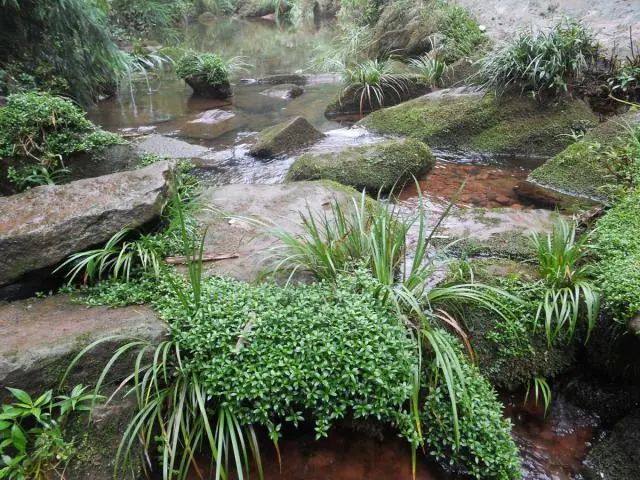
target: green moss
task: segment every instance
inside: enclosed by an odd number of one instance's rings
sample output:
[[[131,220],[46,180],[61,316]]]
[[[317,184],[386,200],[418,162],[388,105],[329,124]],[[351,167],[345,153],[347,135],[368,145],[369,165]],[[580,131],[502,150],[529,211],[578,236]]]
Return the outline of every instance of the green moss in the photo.
[[[431,145],[474,150],[489,153],[514,153],[552,155],[562,150],[570,140],[562,134],[568,134],[574,129],[596,124],[597,119],[583,102],[568,100],[552,106],[545,106],[527,97],[512,96],[497,98],[491,93],[485,96],[471,95],[444,95],[440,97],[424,97],[387,109],[373,113],[361,121],[362,125],[380,133],[402,135],[421,140]]]
[[[535,250],[531,243],[530,237],[519,231],[510,231],[502,233],[495,233],[491,235],[486,239],[481,239],[470,237],[461,238],[451,245],[453,239],[434,239],[434,245],[438,248],[447,248],[447,251],[456,256],[465,257],[497,257],[526,260],[535,256]]]
[[[379,191],[387,192],[397,184],[402,184],[414,176],[418,177],[434,166],[435,161],[429,148],[423,143],[413,140],[391,140],[373,144],[349,148],[336,153],[318,154],[304,154],[295,161],[287,176],[287,180],[318,180],[322,179],[331,180],[360,189],[366,189],[370,194],[375,194]]]
[[[622,117],[622,121],[610,120],[591,131],[581,140],[569,146],[563,151],[532,172],[529,179],[545,187],[574,195],[578,197],[595,199],[606,201],[609,193],[619,184],[626,182],[635,183],[635,179],[624,179],[625,173],[619,171],[625,168],[625,158],[635,157],[637,153],[627,151],[628,147],[633,141],[627,130],[626,119],[637,122],[637,113],[632,113],[631,116]]]

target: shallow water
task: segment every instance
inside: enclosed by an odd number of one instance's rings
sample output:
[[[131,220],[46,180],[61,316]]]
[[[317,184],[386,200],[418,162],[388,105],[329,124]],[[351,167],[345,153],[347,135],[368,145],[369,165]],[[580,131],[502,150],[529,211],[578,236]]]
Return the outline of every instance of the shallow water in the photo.
[[[270,86],[240,81],[241,77],[256,78],[271,74],[301,72],[308,67],[317,50],[328,44],[332,33],[330,24],[305,24],[297,29],[283,29],[270,21],[251,21],[225,18],[208,24],[192,24],[186,32],[187,46],[203,51],[216,51],[228,56],[242,55],[252,67],[234,79],[234,97],[229,101],[191,98],[191,90],[171,72],[165,72],[158,78],[150,80],[151,91],[142,83],[133,91],[103,102],[90,111],[90,118],[103,127],[136,138],[153,133],[174,137],[206,148],[194,161],[197,174],[208,186],[235,183],[277,183],[283,180],[295,156],[263,161],[247,155],[248,148],[256,132],[297,115],[303,116],[328,136],[309,150],[327,152],[358,144],[380,141],[383,137],[349,126],[355,119],[344,119],[344,124],[324,118],[324,109],[342,88],[331,75],[313,76],[301,96],[291,100],[272,98],[261,93]],[[411,478],[410,450],[402,440],[390,437],[381,442],[361,433],[337,429],[326,439],[316,442],[311,432],[293,432],[282,439],[282,472],[267,441],[264,456],[266,478],[294,479],[381,480]],[[580,465],[593,431],[593,421],[577,412],[562,399],[557,400],[550,416],[546,420],[540,408],[522,404],[521,398],[504,396],[505,412],[515,422],[514,437],[521,447],[526,479],[545,480],[564,480],[579,478]],[[437,213],[466,181],[459,202],[459,206],[529,208],[518,199],[512,190],[542,159],[483,158],[443,151],[434,151],[438,160],[434,170],[418,183],[430,209]],[[422,459],[416,477],[423,480],[441,480],[449,477]],[[418,188],[410,184],[402,193],[403,204],[414,205]],[[226,119],[213,126],[200,122],[204,116]]]

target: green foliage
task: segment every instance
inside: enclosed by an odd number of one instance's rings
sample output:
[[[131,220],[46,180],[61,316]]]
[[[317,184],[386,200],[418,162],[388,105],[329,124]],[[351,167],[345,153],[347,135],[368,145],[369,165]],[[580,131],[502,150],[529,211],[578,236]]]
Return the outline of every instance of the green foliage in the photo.
[[[547,415],[549,407],[551,406],[552,400],[552,393],[551,388],[545,378],[535,376],[537,377],[533,377],[527,386],[525,397],[525,404],[528,399],[531,392],[531,386],[533,383],[534,399],[537,406],[541,396],[544,404],[545,410],[545,416]]]
[[[447,71],[447,65],[443,60],[439,59],[437,55],[426,54],[418,58],[409,59],[409,64],[418,74],[421,81],[431,87],[441,86],[444,76]]]
[[[448,407],[449,397],[446,385],[441,384],[430,390],[426,398],[423,411],[423,420],[425,424],[425,439],[430,455],[453,470],[480,479],[516,480],[522,478],[518,449],[511,437],[511,422],[502,416],[502,406],[490,384],[483,378],[478,369],[466,361],[460,360],[466,382],[461,386],[456,386],[455,395],[459,403],[460,443],[454,442],[451,433],[454,428],[454,420]],[[467,397],[471,399],[470,407],[465,406],[462,399]]]
[[[612,319],[624,325],[640,311],[640,297],[638,293],[640,289],[640,244],[638,240],[640,233],[640,193],[636,191],[631,191],[623,198],[597,222],[593,237],[591,248],[596,253],[595,272],[596,281],[603,293],[605,310]]]
[[[385,60],[374,59],[355,64],[351,66],[345,66],[341,72],[344,85],[344,91],[355,88],[355,95],[359,97],[360,111],[361,115],[367,105],[372,110],[384,106],[385,96],[394,95],[400,99],[402,91],[406,90],[406,78],[400,74],[394,73],[389,62]]]
[[[100,398],[87,392],[87,387],[78,384],[68,395],[55,396],[51,389],[34,399],[25,391],[13,388],[8,388],[14,400],[11,404],[2,404],[0,415],[0,478],[10,480],[47,480],[51,478],[64,478],[65,465],[75,454],[73,442],[64,438],[64,427],[70,415],[74,412],[89,411],[92,403]]]
[[[179,32],[175,29],[181,22],[186,23],[188,16],[194,12],[194,3],[187,0],[109,0],[109,19],[112,25],[123,30],[129,38],[136,38],[154,36],[161,40],[175,41],[179,39]]]
[[[591,267],[583,261],[587,249],[586,245],[587,237],[577,238],[575,224],[571,224],[560,218],[554,224],[553,231],[544,238],[536,233],[532,234],[532,241],[538,254],[539,271],[547,287],[544,297],[536,316],[535,330],[541,321],[544,323],[544,329],[549,345],[559,338],[571,339],[574,335],[579,321],[584,318],[586,322],[585,342],[587,341],[599,313],[600,303],[600,295],[595,286],[591,281]],[[582,306],[586,311],[582,312]]]
[[[443,47],[444,61],[452,62],[458,59],[474,55],[487,43],[487,37],[481,30],[477,21],[464,7],[445,1],[438,0],[439,16],[440,17],[438,22],[440,33],[444,35],[445,39]]]
[[[593,65],[598,53],[598,46],[591,33],[581,24],[574,21],[566,20],[553,27],[550,31],[535,33],[527,31],[517,34],[503,47],[487,55],[480,63],[480,70],[476,76],[484,88],[503,91],[512,86],[531,91],[537,95],[548,94],[557,95],[570,89],[582,81],[585,73]]]
[[[66,167],[52,169],[40,164],[27,166],[17,169],[12,166],[7,169],[7,179],[16,187],[19,192],[29,188],[44,185],[54,185],[63,182],[71,171]]]
[[[102,91],[111,87],[126,67],[127,59],[113,42],[105,13],[106,3],[83,0],[0,0],[0,70],[6,65],[22,65],[20,72],[14,72],[13,76],[30,75],[39,89],[51,88],[54,93],[63,93],[71,95],[84,103],[90,103]]]
[[[228,81],[230,72],[229,66],[220,55],[212,53],[207,53],[187,52],[178,61],[176,67],[176,72],[179,77],[183,79],[194,77],[205,77],[208,83],[213,86],[222,84]]]

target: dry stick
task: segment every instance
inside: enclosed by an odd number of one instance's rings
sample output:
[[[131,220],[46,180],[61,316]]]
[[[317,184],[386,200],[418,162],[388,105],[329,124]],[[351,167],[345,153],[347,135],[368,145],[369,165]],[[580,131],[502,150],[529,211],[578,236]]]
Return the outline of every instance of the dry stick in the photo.
[[[219,261],[229,259],[239,258],[241,256],[237,253],[226,255],[216,255],[212,253],[202,254],[202,262]],[[165,258],[165,262],[170,264],[177,265],[182,265],[187,263],[188,258],[184,256],[174,256]]]

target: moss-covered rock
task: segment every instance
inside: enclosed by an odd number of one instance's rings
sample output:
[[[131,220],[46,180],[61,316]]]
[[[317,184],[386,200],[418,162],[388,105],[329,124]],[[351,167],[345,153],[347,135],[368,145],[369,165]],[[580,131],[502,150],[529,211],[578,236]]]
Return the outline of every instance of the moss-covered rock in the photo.
[[[435,160],[428,146],[418,141],[410,139],[400,140],[393,139],[373,144],[353,147],[337,152],[318,154],[304,154],[295,161],[286,178],[293,181],[306,180],[331,180],[360,189],[365,189],[370,193],[375,195],[379,191],[388,192],[396,185],[401,185],[413,176],[417,177],[424,174],[434,166]]]
[[[567,370],[575,358],[575,347],[574,343],[549,346],[542,330],[534,333],[533,326],[539,300],[544,296],[544,287],[540,282],[536,269],[530,265],[502,259],[486,259],[471,262],[476,281],[498,287],[521,299],[523,303],[507,300],[503,297],[495,300],[507,305],[513,316],[509,318],[503,318],[494,311],[478,305],[468,305],[463,308],[462,316],[469,332],[470,342],[474,349],[481,372],[497,387],[513,389],[526,384],[534,377],[552,378]]]
[[[620,117],[614,118],[598,126],[592,130],[581,140],[570,145],[560,153],[529,174],[529,180],[534,183],[550,189],[571,194],[576,197],[595,199],[605,201],[607,195],[601,190],[613,181],[607,151],[621,146],[627,141],[624,137],[624,130],[630,125],[640,125],[640,114],[636,112],[631,112]]]
[[[369,97],[363,96],[364,88],[355,84],[344,89],[332,103],[328,105],[325,111],[326,118],[335,118],[342,115],[353,115],[367,113],[385,107],[390,107],[426,94],[430,92],[431,88],[420,80],[419,76],[410,76],[404,75],[397,76],[394,82],[381,86],[382,92],[381,97],[382,101],[379,101],[377,96],[373,95]]]
[[[250,149],[249,153],[254,156],[264,158],[269,158],[286,153],[318,141],[325,136],[302,117],[298,116],[291,120],[280,123],[261,132],[258,137],[256,144]]]
[[[572,129],[582,129],[597,124],[597,118],[583,101],[565,99],[553,105],[542,105],[531,98],[512,95],[503,97],[460,89],[451,89],[436,92],[393,107],[374,112],[359,123],[375,132],[407,136],[420,140],[432,146],[476,151],[489,154],[515,154],[552,156],[566,147],[570,140],[565,134],[571,133]]]

